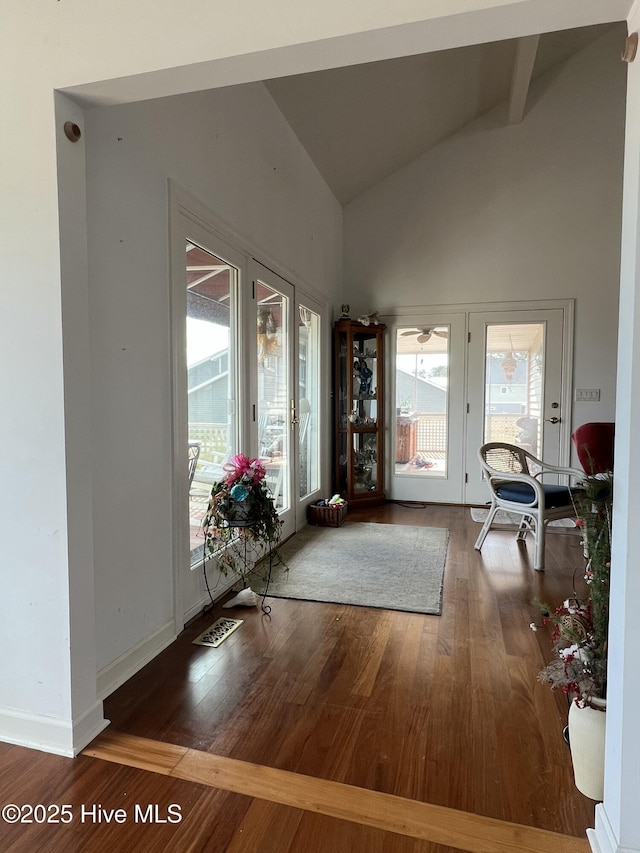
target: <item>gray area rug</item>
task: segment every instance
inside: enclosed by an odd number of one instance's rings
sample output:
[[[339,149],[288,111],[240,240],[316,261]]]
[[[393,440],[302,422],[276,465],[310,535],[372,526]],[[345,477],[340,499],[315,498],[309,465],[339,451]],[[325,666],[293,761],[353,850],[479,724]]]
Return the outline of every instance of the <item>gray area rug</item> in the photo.
[[[275,564],[267,596],[363,606],[437,615],[441,613],[443,579],[449,535],[448,529],[347,521],[343,526],[336,528],[307,526],[278,549],[289,570]],[[251,586],[259,595],[265,592],[265,580],[252,580]]]
[[[504,510],[498,510],[494,520],[494,526],[517,527],[521,521],[521,516]],[[470,512],[472,520],[480,523],[484,522],[488,513],[488,509],[471,507]],[[574,520],[570,518],[557,519],[548,523],[547,527],[554,527],[575,528]]]

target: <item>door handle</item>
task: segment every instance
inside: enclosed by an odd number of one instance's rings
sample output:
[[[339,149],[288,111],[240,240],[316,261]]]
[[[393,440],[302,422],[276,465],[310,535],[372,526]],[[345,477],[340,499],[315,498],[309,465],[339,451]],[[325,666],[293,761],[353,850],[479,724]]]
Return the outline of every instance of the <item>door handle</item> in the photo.
[[[551,417],[543,420],[546,422],[548,422],[555,425],[556,424],[560,422],[562,420],[558,417],[554,416]]]
[[[299,421],[296,410],[295,400],[292,399],[290,402],[290,422],[291,430],[294,430],[296,425]]]

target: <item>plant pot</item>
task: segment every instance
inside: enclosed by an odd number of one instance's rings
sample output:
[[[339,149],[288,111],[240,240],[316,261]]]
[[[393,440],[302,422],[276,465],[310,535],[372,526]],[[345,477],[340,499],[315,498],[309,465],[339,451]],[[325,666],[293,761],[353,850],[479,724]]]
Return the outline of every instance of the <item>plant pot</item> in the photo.
[[[221,514],[226,520],[230,527],[249,527],[257,521],[256,508],[248,500],[242,501],[236,501],[229,498],[225,505],[221,506]]]
[[[594,800],[602,801],[604,792],[604,763],[605,743],[606,699],[591,698],[591,706],[582,708],[577,705],[575,700],[571,703],[568,717],[569,739],[574,772],[575,785],[581,793]]]

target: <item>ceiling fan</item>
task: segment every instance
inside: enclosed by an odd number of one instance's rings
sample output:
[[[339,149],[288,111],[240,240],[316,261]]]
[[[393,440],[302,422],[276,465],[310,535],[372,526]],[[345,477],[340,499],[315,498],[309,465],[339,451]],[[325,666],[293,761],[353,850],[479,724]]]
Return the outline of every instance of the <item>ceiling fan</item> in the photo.
[[[449,336],[447,330],[442,329],[438,329],[435,327],[426,327],[421,329],[408,330],[401,333],[401,336],[417,336],[417,342],[422,344],[428,342],[433,335],[445,338]]]

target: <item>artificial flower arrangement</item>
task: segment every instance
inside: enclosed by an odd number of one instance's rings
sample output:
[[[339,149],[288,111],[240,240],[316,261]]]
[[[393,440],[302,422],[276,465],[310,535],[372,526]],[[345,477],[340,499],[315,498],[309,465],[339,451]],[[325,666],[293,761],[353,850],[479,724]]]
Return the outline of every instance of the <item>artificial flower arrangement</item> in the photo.
[[[607,641],[609,617],[609,588],[613,483],[611,473],[586,477],[583,485],[584,491],[576,501],[576,510],[584,538],[583,542],[587,561],[584,577],[589,594],[583,602],[575,594],[554,611],[547,605],[536,601],[543,613],[545,623],[553,626],[552,640],[557,657],[539,673],[539,679],[554,688],[558,687],[575,700],[581,708],[592,704],[592,699],[605,699],[607,679]]]
[[[258,459],[251,459],[242,454],[237,454],[224,467],[225,473],[221,480],[213,485],[207,511],[203,523],[205,542],[205,553],[216,558],[221,571],[226,575],[230,568],[244,579],[252,565],[248,565],[247,548],[251,544],[250,556],[257,560],[267,551],[271,552],[279,541],[282,527],[270,490],[265,480],[266,472],[264,464]],[[239,546],[234,549],[230,545]]]

